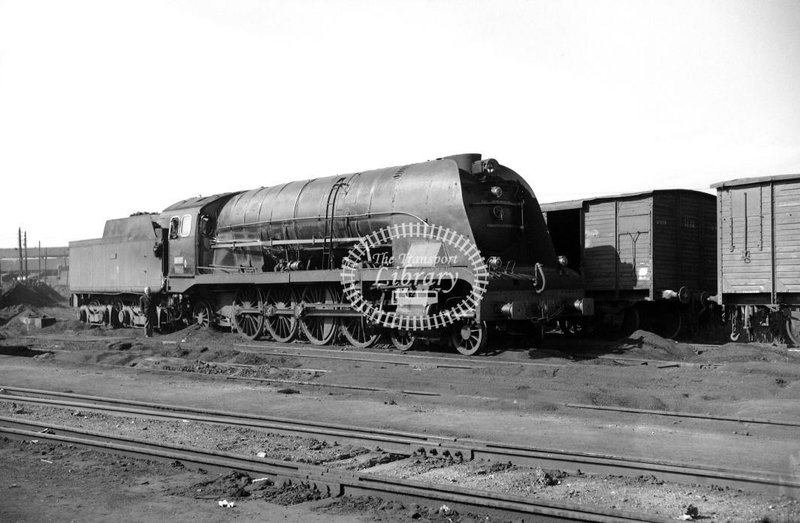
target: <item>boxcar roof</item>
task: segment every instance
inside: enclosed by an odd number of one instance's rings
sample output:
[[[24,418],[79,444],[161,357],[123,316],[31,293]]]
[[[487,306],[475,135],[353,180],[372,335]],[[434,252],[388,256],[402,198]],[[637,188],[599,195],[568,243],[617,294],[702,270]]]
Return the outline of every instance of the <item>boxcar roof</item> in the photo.
[[[605,201],[623,199],[646,196],[652,196],[658,194],[662,194],[679,192],[692,193],[705,196],[710,198],[714,198],[714,196],[705,192],[688,189],[658,189],[656,190],[601,196],[589,198],[540,204],[542,210],[546,212],[581,208],[585,202],[590,202]]]
[[[711,185],[711,188],[720,189],[730,187],[748,185],[755,185],[780,181],[786,181],[796,179],[800,180],[800,174],[786,174],[782,175],[756,177],[735,179],[721,182]]]

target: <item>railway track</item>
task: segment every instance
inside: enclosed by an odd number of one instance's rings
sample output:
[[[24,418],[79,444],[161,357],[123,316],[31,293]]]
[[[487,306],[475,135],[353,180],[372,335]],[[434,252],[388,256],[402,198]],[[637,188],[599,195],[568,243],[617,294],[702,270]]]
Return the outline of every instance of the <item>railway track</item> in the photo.
[[[457,354],[434,356],[374,350],[343,350],[334,346],[327,348],[307,346],[300,343],[288,343],[263,342],[259,343],[234,343],[233,347],[245,352],[264,355],[287,356],[288,355],[313,359],[326,359],[411,366],[424,363],[440,368],[461,369],[477,369],[495,366],[552,367],[562,367],[566,365],[575,365],[579,361],[597,360],[612,361],[631,366],[651,365],[660,368],[682,367],[697,368],[717,368],[721,364],[711,363],[689,362],[670,360],[660,360],[611,355],[596,355],[577,353],[564,355],[571,358],[562,362],[510,361],[491,359],[484,357],[466,357]]]
[[[780,420],[775,420],[704,414],[688,412],[645,409],[622,407],[568,403],[564,405],[570,408],[603,411],[607,411],[636,414],[683,418],[684,419],[698,419],[710,421],[719,421],[765,425],[781,427],[800,427],[800,422]]]
[[[308,345],[301,342],[281,343],[268,341],[255,343],[235,343],[231,345],[240,351],[254,354],[276,356],[292,356],[313,359],[322,359],[405,366],[412,366],[426,364],[437,368],[463,370],[471,370],[494,366],[553,367],[561,367],[591,360],[610,361],[630,366],[639,366],[646,365],[662,368],[682,367],[708,369],[718,368],[721,364],[640,358],[604,354],[598,355],[580,353],[566,354],[570,359],[560,362],[510,361],[484,358],[469,358],[457,354],[433,356],[421,354],[395,353],[392,349],[358,350],[332,345],[326,348]],[[116,337],[88,338],[45,335],[47,336],[26,336],[22,338],[47,341],[78,342],[89,342],[93,343],[129,340],[136,340],[136,337]],[[177,345],[179,341],[165,340],[159,343],[166,345]]]
[[[0,400],[67,408],[90,410],[123,415],[186,420],[266,430],[281,434],[302,436],[363,446],[377,446],[384,450],[407,455],[416,453],[432,456],[451,456],[468,460],[477,459],[499,462],[510,462],[516,465],[559,469],[575,473],[579,471],[590,474],[631,476],[652,475],[662,480],[680,483],[715,485],[746,490],[800,496],[800,484],[794,479],[762,471],[742,471],[697,465],[688,466],[684,464],[660,460],[649,460],[592,453],[509,445],[471,439],[451,438],[401,431],[396,431],[230,412],[59,392],[5,386],[0,393]],[[12,418],[0,418],[2,422]]]
[[[327,467],[263,459],[257,459],[226,453],[177,446],[137,439],[121,437],[70,428],[3,418],[0,422],[0,434],[15,439],[57,442],[139,458],[173,461],[223,472],[232,469],[260,476],[268,476],[276,485],[305,484],[327,496],[372,496],[430,505],[446,503],[458,511],[485,512],[507,516],[535,516],[537,521],[587,521],[604,523],[617,522],[645,522],[662,523],[670,520],[660,517],[565,503],[544,502],[525,497],[504,495],[492,492],[460,488],[456,486],[385,477],[364,472],[353,472],[333,470]]]

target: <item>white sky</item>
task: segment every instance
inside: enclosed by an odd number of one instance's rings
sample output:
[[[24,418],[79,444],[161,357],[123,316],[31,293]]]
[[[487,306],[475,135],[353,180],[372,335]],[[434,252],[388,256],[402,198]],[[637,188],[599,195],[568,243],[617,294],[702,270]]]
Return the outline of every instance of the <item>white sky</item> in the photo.
[[[416,162],[464,152],[483,152],[525,176],[542,202],[629,191],[681,187],[705,190],[712,182],[741,177],[800,172],[800,0],[580,1],[254,1],[0,1],[0,247],[15,247],[17,226],[28,230],[29,245],[64,245],[70,240],[100,237],[105,220],[140,211],[156,211],[186,197],[251,188],[294,180]]]

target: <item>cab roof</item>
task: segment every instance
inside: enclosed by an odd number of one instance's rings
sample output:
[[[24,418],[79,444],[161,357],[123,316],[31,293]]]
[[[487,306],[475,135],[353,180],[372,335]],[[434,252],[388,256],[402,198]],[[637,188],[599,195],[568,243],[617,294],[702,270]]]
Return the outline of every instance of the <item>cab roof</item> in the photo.
[[[222,193],[208,196],[200,196],[183,200],[171,205],[163,210],[163,212],[168,212],[192,208],[202,207],[212,203],[224,197],[230,196],[239,193],[237,192],[230,192],[226,193]]]

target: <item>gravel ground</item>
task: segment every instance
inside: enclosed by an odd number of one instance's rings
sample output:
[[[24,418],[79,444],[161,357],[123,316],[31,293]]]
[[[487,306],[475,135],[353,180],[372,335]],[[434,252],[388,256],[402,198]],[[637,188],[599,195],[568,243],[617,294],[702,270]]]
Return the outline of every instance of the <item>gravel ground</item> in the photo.
[[[617,342],[551,338],[543,348],[529,353],[526,347],[506,343],[486,357],[452,359],[466,368],[443,368],[411,358],[409,366],[257,354],[257,350],[233,347],[244,340],[233,334],[189,328],[147,340],[138,331],[89,328],[72,320],[72,310],[56,307],[38,309],[61,320],[47,328],[30,334],[18,319],[32,310],[18,304],[0,311],[0,384],[46,388],[291,417],[497,441],[775,472],[800,482],[800,448],[797,444],[797,427],[717,422],[570,409],[567,402],[795,421],[800,418],[800,353],[778,344],[697,344],[672,342],[642,331]],[[677,518],[688,510],[709,521],[800,521],[798,502],[776,494],[756,494],[702,486],[664,483],[653,477],[634,478],[584,475],[487,463],[391,455],[379,450],[201,423],[118,416],[0,402],[0,414],[252,456],[313,463],[559,501],[574,502]],[[51,450],[39,457],[39,448],[6,441],[0,448],[0,463],[10,479],[0,480],[0,488],[12,493],[0,512],[0,520],[61,519],[57,506],[77,520],[159,520],[167,515],[179,519],[242,520],[334,521],[375,521],[483,521],[486,515],[454,514],[440,506],[420,507],[367,498],[327,500],[301,487],[285,489],[239,476],[210,477],[201,473],[128,461],[106,454]],[[214,498],[239,488],[247,494],[231,512],[221,512]],[[86,473],[80,481],[52,472],[41,459],[68,466],[69,474]],[[447,357],[430,347],[411,355]],[[121,490],[118,497],[105,491],[111,483]],[[102,511],[85,499],[102,499]],[[235,381],[227,378],[254,378],[274,381]],[[342,384],[365,388],[346,390],[335,387]],[[136,507],[138,518],[130,517],[130,507]],[[301,512],[281,512],[290,505]]]
[[[182,420],[177,421],[115,415],[2,401],[0,411],[12,417],[173,444],[228,452],[248,456],[329,466],[438,484],[452,484],[462,487],[550,501],[567,502],[672,517],[679,517],[692,505],[701,517],[721,521],[794,521],[800,519],[800,504],[789,498],[701,485],[686,485],[660,481],[653,476],[631,477],[570,474],[563,471],[513,466],[509,463],[497,463],[416,456],[405,457],[374,449],[321,441],[311,438],[279,435],[265,431]],[[212,486],[195,484],[169,489],[168,494],[199,496],[204,499],[243,498],[264,499],[281,505],[322,499],[321,495],[306,488],[277,488],[266,482],[251,483],[253,478],[230,474]]]

